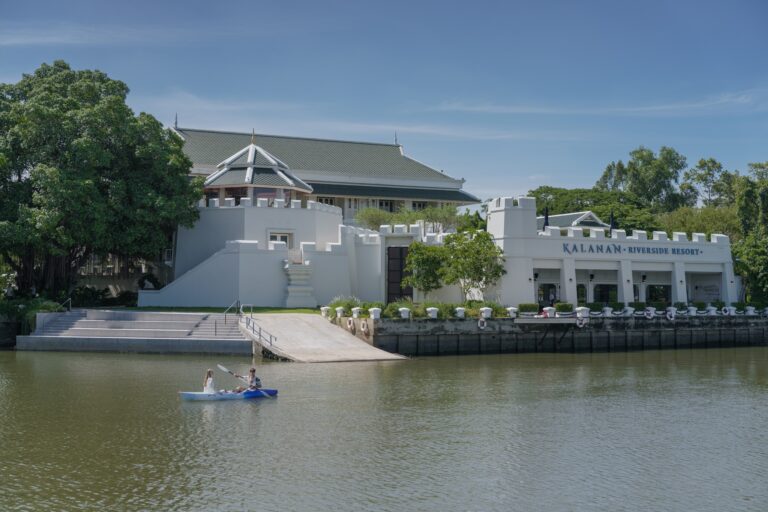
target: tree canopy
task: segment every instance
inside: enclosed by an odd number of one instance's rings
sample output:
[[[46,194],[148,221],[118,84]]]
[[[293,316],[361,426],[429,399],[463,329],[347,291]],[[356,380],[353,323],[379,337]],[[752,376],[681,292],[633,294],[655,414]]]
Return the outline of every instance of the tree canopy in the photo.
[[[36,291],[52,296],[68,292],[73,287],[77,271],[91,253],[113,253],[128,257],[154,258],[169,245],[169,238],[178,225],[191,226],[197,218],[196,201],[202,194],[202,183],[189,177],[191,162],[182,151],[183,141],[149,114],[135,115],[125,102],[129,89],[124,83],[95,70],[74,70],[65,62],[57,61],[52,64],[42,64],[33,74],[26,74],[17,84],[0,84],[0,256],[16,272],[16,286],[22,294]]]

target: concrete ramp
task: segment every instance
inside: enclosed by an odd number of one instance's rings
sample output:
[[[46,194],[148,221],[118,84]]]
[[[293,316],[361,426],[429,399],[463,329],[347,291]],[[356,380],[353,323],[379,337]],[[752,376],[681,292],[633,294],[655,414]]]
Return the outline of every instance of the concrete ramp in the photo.
[[[286,314],[254,314],[253,319],[257,325],[277,339],[270,345],[264,335],[261,340],[249,333],[259,344],[276,355],[297,362],[329,362],[403,360],[404,356],[387,352],[374,347],[316,314],[284,313]],[[245,318],[241,326],[246,333]]]

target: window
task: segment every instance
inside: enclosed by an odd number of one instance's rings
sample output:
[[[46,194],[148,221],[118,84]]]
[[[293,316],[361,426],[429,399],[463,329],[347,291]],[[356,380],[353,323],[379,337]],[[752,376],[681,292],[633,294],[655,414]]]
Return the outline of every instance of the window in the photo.
[[[393,205],[393,201],[389,200],[379,200],[379,209],[390,212],[394,212]]]
[[[284,242],[289,250],[292,248],[292,236],[290,233],[280,232],[271,232],[268,239],[272,242],[275,241],[280,242]]]
[[[579,304],[586,303],[587,299],[586,286],[583,284],[577,284],[577,303]]]
[[[424,201],[413,201],[412,204],[412,210],[415,211],[420,211],[425,209],[429,206],[428,202]]]
[[[225,189],[225,198],[235,198],[235,204],[238,205],[240,204],[240,199],[243,197],[248,197],[248,187],[231,187]]]
[[[671,285],[648,285],[646,291],[646,303],[654,302],[658,302],[671,303]]]
[[[617,297],[618,295],[618,286],[609,284],[599,284],[595,285],[594,292],[594,301],[597,303],[601,303],[605,304],[618,301]]]
[[[331,197],[318,196],[317,198],[317,202],[328,205],[335,205],[335,198]]]

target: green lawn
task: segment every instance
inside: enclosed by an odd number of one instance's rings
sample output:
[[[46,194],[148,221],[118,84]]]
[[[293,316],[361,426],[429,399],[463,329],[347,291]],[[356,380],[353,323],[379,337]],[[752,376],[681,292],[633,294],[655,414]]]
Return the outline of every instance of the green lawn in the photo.
[[[127,307],[119,309],[141,311],[174,312],[194,312],[217,313],[223,313],[226,308],[220,307]],[[316,314],[320,314],[319,308],[315,309],[309,308],[290,308],[268,307],[254,307],[252,310],[255,313],[293,313]],[[251,308],[244,308],[244,313],[251,313]]]

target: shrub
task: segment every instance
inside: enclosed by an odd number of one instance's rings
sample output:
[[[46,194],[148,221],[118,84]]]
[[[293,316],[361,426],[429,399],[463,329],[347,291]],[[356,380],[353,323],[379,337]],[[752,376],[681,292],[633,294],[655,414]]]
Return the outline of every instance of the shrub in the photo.
[[[645,302],[631,302],[630,301],[629,306],[639,311],[643,310],[647,307]]]
[[[539,311],[539,305],[536,303],[523,303],[518,305],[518,312],[521,313],[538,313]]]
[[[743,312],[746,306],[746,303],[742,302],[735,302],[731,304],[734,307],[738,310]]]
[[[34,299],[10,300],[0,300],[0,314],[10,320],[19,323],[21,334],[28,334],[34,330],[36,325],[36,313],[41,312],[54,312],[65,311],[58,303],[39,298]]]
[[[340,296],[334,298],[328,305],[331,309],[329,313],[329,318],[332,319],[336,318],[336,308],[340,307],[344,307],[344,316],[351,316],[351,309],[354,307],[361,307],[361,301],[355,297],[350,297]]]
[[[427,308],[432,307],[438,308],[438,318],[443,319],[449,319],[455,317],[455,308],[459,306],[457,304],[434,302],[425,302],[424,305],[425,313]]]
[[[141,276],[138,280],[138,285],[139,289],[145,289],[147,283],[151,283],[154,289],[158,290],[163,287],[158,278],[154,274],[150,272],[151,273],[146,273]]]
[[[695,308],[696,306],[697,310],[704,310],[706,307],[706,303],[701,301],[697,301],[692,303]]]
[[[401,308],[407,308],[411,310],[411,318],[420,318],[426,317],[426,312],[423,305],[415,304],[411,299],[401,299],[397,301],[389,303],[383,311],[382,316],[386,318],[398,319],[401,318],[399,310]]]
[[[713,300],[712,305],[718,309],[723,309],[721,308],[725,307],[725,302],[721,301],[714,301]]]
[[[622,311],[625,307],[624,303],[618,302],[611,302],[607,305],[610,307],[615,311]]]
[[[79,307],[90,307],[103,305],[109,294],[109,290],[107,289],[97,290],[96,288],[88,286],[78,286],[71,292],[72,305]]]
[[[492,311],[491,317],[504,317],[508,316],[506,309],[501,305],[492,301],[476,301],[470,300],[465,303],[464,306],[466,310],[465,314],[468,318],[480,316],[480,309],[484,307],[490,307]]]
[[[592,302],[594,303],[589,303],[586,305],[590,310],[592,312],[601,312],[603,308],[603,304],[601,303],[596,303]]]
[[[556,303],[555,306],[556,312],[561,313],[566,313],[573,312],[574,310],[573,304],[569,303]]]
[[[657,310],[665,310],[667,306],[667,303],[662,301],[654,301],[649,304],[649,305]]]
[[[676,302],[674,305],[675,308],[679,310],[682,310],[687,308],[687,304],[682,302]]]
[[[361,316],[366,318],[370,317],[369,309],[375,308],[379,308],[383,311],[386,306],[383,302],[363,302],[361,306],[362,310],[361,312]]]

